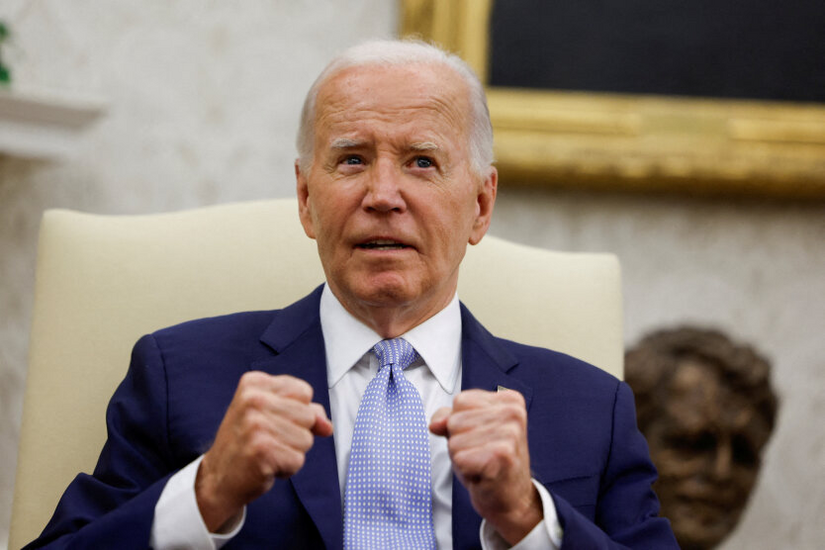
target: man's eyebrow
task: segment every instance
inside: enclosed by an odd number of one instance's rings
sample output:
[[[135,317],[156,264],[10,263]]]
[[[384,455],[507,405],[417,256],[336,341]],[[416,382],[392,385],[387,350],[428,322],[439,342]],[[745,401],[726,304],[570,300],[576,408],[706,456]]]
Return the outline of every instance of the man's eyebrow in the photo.
[[[359,147],[364,145],[366,143],[362,140],[357,140],[350,138],[335,138],[330,144],[330,149],[350,149]]]
[[[439,146],[432,142],[426,141],[424,142],[418,142],[410,144],[409,148],[413,151],[423,152],[424,151],[436,151],[441,150]]]

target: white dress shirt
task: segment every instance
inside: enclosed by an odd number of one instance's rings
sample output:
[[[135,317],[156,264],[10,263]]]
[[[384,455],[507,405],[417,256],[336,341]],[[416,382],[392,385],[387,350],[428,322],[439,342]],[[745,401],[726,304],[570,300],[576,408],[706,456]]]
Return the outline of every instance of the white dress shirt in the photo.
[[[346,311],[326,285],[321,295],[320,316],[327,360],[327,374],[340,492],[343,504],[353,428],[362,395],[379,368],[378,362],[371,350],[381,337]],[[453,398],[459,393],[462,367],[461,354],[461,319],[458,299],[455,295],[448,306],[431,318],[402,335],[416,350],[421,357],[405,369],[405,376],[416,388],[422,397],[426,419],[430,418],[440,407],[451,407]],[[225,534],[209,534],[198,510],[193,487],[201,457],[170,478],[156,506],[151,542],[154,549],[179,548],[218,549],[242,529],[245,516]],[[446,438],[430,434],[432,470],[433,515],[437,545],[442,549],[452,549],[452,471]],[[544,487],[534,481],[540,493],[546,519],[513,548],[518,550],[553,549],[560,547],[561,532],[552,499]],[[486,522],[482,522],[481,531],[482,546],[490,550],[509,547]]]

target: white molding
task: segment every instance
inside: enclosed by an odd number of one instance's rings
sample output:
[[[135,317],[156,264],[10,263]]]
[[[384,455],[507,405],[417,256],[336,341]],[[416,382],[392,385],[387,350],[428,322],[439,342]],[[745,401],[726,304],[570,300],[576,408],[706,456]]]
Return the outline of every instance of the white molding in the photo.
[[[7,89],[0,88],[0,155],[8,155],[29,158],[60,158],[69,155],[74,150],[79,133],[106,111],[106,102],[98,98],[52,91]]]

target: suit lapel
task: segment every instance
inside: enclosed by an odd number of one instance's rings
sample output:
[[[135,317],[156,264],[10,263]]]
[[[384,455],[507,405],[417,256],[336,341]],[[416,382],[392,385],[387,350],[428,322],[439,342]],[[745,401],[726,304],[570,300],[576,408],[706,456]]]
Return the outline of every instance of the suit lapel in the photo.
[[[254,364],[252,368],[273,374],[288,374],[304,380],[312,386],[314,393],[313,400],[323,406],[329,417],[330,407],[326,368],[325,350],[319,315],[319,304],[321,291],[321,286],[309,296],[281,311],[260,339],[278,354],[274,357]],[[342,517],[334,439],[317,437],[307,456],[305,464],[290,480],[297,496],[319,531],[327,548],[339,548],[343,546],[342,523],[333,519]]]
[[[524,397],[528,411],[532,400],[532,389],[508,373],[518,364],[515,357],[502,346],[495,339],[470,313],[462,303],[461,307],[462,327],[462,390],[475,388],[496,392],[500,387],[521,392]],[[455,549],[472,548],[479,548],[479,531],[481,519],[472,507],[469,493],[454,475],[453,482],[453,502],[452,506],[453,522],[453,545]]]

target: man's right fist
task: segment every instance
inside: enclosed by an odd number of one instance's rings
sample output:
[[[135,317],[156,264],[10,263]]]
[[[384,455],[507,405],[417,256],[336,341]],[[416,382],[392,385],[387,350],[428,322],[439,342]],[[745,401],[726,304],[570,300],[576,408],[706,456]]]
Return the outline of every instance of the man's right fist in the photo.
[[[268,491],[273,485],[276,478],[285,478],[294,474],[303,466],[306,452],[313,446],[314,436],[328,436],[332,434],[332,425],[322,406],[312,401],[313,388],[303,380],[288,375],[272,376],[262,372],[250,372],[243,375],[219,428],[213,445],[205,455],[198,470],[195,487],[199,510],[209,531],[216,532],[225,524],[240,515],[245,505]]]

